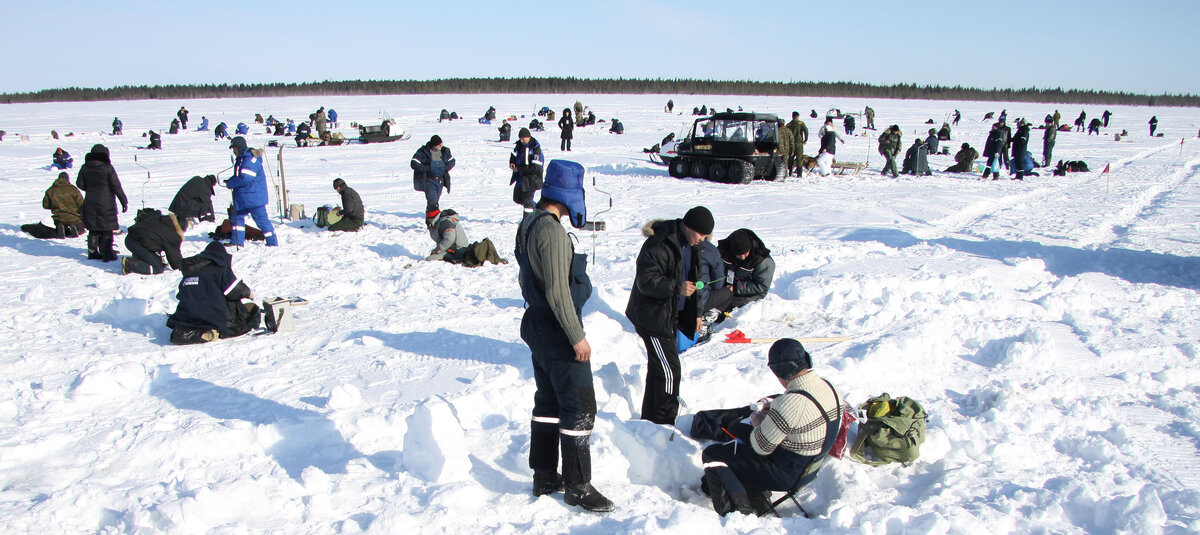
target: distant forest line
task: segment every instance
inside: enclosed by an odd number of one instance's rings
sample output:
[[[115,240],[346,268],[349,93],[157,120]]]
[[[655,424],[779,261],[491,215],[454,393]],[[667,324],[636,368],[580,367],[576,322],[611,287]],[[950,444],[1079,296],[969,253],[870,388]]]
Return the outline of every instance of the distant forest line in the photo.
[[[967,87],[906,84],[883,85],[849,82],[777,82],[676,79],[605,79],[529,77],[525,78],[456,78],[422,81],[408,80],[386,81],[331,81],[300,83],[204,84],[149,86],[120,86],[109,88],[63,88],[21,93],[0,93],[0,103],[11,103],[130,100],[174,100],[208,98],[444,94],[643,94],[682,95],[723,95],[866,98],[936,100],[1036,102],[1041,103],[1200,107],[1200,96],[1172,94],[1149,95],[1121,92],[1071,89],[983,89]]]

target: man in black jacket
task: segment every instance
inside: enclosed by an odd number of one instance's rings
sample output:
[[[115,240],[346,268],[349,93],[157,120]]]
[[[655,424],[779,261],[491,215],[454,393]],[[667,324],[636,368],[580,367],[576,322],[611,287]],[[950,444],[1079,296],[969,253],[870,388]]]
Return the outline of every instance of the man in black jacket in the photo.
[[[437,135],[433,135],[429,141],[415,152],[410,162],[410,166],[413,170],[413,180],[414,190],[424,192],[427,201],[425,211],[430,212],[439,210],[439,202],[443,187],[448,194],[451,189],[451,182],[449,172],[455,166],[455,160],[449,148],[444,146],[442,139]]]
[[[1047,115],[1045,122],[1045,127],[1043,139],[1043,153],[1042,166],[1045,167],[1049,166],[1052,159],[1053,149],[1056,142],[1056,138],[1058,130],[1058,124],[1051,115]]]
[[[188,180],[180,189],[169,205],[168,210],[175,215],[181,229],[186,231],[192,222],[192,220],[214,222],[215,218],[212,198],[215,194],[216,176],[208,175],[204,177],[195,176]]]
[[[123,274],[136,273],[145,275],[160,274],[164,272],[164,265],[160,254],[166,256],[167,262],[172,269],[181,269],[183,261],[180,249],[183,238],[183,232],[178,223],[174,214],[162,215],[160,211],[155,209],[142,209],[136,215],[135,224],[129,227],[125,242],[126,247],[132,253],[132,257],[122,257],[121,262]]]
[[[259,326],[260,310],[252,303],[243,303],[242,299],[254,300],[254,293],[233,272],[231,266],[232,257],[220,242],[214,241],[209,244],[204,251],[183,261],[183,278],[179,284],[178,295],[179,303],[175,312],[168,317],[167,327],[172,328],[171,342],[180,345],[210,342],[219,338],[237,337]]]
[[[646,345],[648,362],[641,418],[660,424],[674,424],[679,404],[680,368],[676,343],[676,330],[691,339],[700,327],[700,317],[694,297],[700,268],[693,247],[714,229],[714,220],[710,211],[701,205],[689,210],[682,219],[652,221],[642,231],[647,237],[637,258],[635,279],[625,313]]]
[[[365,211],[359,194],[353,189],[348,186],[342,178],[336,178],[333,182],[333,188],[341,195],[341,205],[340,210],[341,219],[328,226],[329,231],[345,231],[356,232],[363,226],[365,219]]]
[[[509,166],[512,171],[510,185],[514,185],[513,194],[513,201],[523,207],[526,215],[534,210],[533,193],[543,187],[543,155],[538,141],[532,137],[529,129],[523,127],[518,133],[518,141],[510,155]]]

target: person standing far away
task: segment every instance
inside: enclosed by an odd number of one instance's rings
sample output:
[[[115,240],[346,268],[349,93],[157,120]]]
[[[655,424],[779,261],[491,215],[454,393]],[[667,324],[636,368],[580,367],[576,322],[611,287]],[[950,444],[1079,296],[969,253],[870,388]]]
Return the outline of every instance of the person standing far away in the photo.
[[[543,155],[538,141],[532,137],[529,128],[522,128],[518,134],[518,140],[510,156],[509,167],[512,171],[510,182],[513,187],[513,201],[523,207],[526,216],[534,209],[533,194],[543,186]]]
[[[1149,124],[1150,136],[1154,138],[1156,130],[1157,129],[1158,121],[1156,116],[1152,116],[1148,123]]]
[[[278,246],[278,240],[265,207],[268,202],[268,193],[262,160],[262,151],[248,147],[244,137],[237,136],[232,139],[230,146],[234,156],[234,171],[232,176],[224,181],[225,186],[232,190],[234,209],[232,225],[232,244],[240,247],[244,244],[245,232],[245,217],[248,213],[263,231],[267,246]]]
[[[536,497],[564,491],[564,503],[595,512],[614,511],[615,505],[591,485],[590,439],[596,414],[596,403],[590,362],[592,351],[582,324],[581,310],[591,293],[591,284],[586,272],[586,256],[574,252],[572,243],[559,220],[565,215],[573,227],[582,228],[587,220],[583,185],[584,167],[578,163],[553,159],[549,164],[541,197],[534,211],[523,219],[517,230],[515,252],[519,268],[519,285],[527,307],[521,319],[520,335],[530,349],[536,387],[532,414],[529,465],[534,472],[532,493]],[[562,474],[557,473],[561,451]]]
[[[562,116],[558,121],[558,125],[561,131],[560,136],[561,140],[560,147],[560,151],[570,151],[573,136],[574,122],[569,108],[564,108]]]
[[[451,189],[451,182],[449,172],[455,166],[455,161],[449,147],[445,147],[439,135],[433,135],[428,142],[415,152],[410,162],[410,166],[414,172],[414,191],[424,191],[426,200],[426,213],[439,210],[440,197],[443,187],[448,194]]]
[[[805,123],[800,119],[800,115],[798,111],[793,111],[791,120],[786,126],[792,137],[790,148],[790,153],[786,156],[787,162],[787,167],[795,172],[797,177],[803,177],[804,144],[808,141],[809,135],[809,131]]]
[[[652,221],[642,228],[647,237],[637,257],[635,278],[625,313],[646,346],[647,368],[641,418],[659,424],[674,425],[680,402],[680,365],[676,341],[676,330],[686,338],[694,338],[694,334],[700,327],[702,316],[698,308],[698,297],[694,298],[699,272],[699,263],[693,252],[693,247],[714,230],[713,214],[705,206],[696,206],[688,211],[682,219]]]

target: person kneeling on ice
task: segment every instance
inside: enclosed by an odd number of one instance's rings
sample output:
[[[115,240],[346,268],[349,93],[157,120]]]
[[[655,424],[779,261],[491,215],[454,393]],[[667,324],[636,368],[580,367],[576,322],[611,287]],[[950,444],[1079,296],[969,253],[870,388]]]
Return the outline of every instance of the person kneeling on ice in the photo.
[[[231,238],[232,244],[241,247],[244,243],[245,230],[244,221],[246,214],[250,214],[265,236],[267,246],[278,246],[278,241],[265,207],[268,201],[268,194],[265,174],[263,170],[262,151],[249,148],[244,137],[238,136],[232,139],[230,147],[234,155],[234,171],[232,176],[224,181],[225,186],[232,190],[234,209]]]
[[[694,438],[716,440],[722,443],[707,446],[702,453],[703,469],[702,490],[711,496],[715,511],[722,516],[735,510],[745,514],[762,514],[770,510],[770,491],[787,492],[811,482],[836,441],[842,418],[842,402],[835,388],[813,370],[812,357],[796,339],[783,339],[774,343],[768,352],[768,366],[786,392],[761,400],[762,408],[756,411],[751,407],[727,410],[703,411],[695,416],[690,433]],[[748,416],[749,423],[739,421]]]
[[[150,130],[148,134],[149,138],[149,145],[145,148],[152,150],[162,150],[161,135],[152,130]]]
[[[179,303],[175,312],[169,316],[166,325],[172,329],[171,342],[180,345],[210,342],[220,338],[227,338],[239,336],[259,326],[261,316],[259,307],[252,302],[255,298],[250,288],[233,273],[231,265],[232,257],[221,242],[209,242],[203,253],[183,260],[183,278],[179,284],[178,295]],[[252,301],[245,304],[242,299]]]
[[[52,219],[55,224],[55,237],[59,238],[74,237],[82,235],[84,231],[83,221],[80,214],[84,200],[78,188],[70,182],[68,174],[64,171],[59,173],[58,177],[46,191],[44,195],[42,204],[44,208],[51,211]]]
[[[424,259],[428,261],[443,261],[468,267],[478,267],[489,261],[495,264],[507,264],[508,260],[502,259],[489,237],[474,243],[468,241],[467,235],[457,213],[451,209],[430,211],[426,215],[426,225],[436,245],[429,255]]]
[[[743,228],[733,232],[725,239],[718,242],[718,249],[726,264],[727,272],[727,284],[711,292],[708,298],[704,318],[710,324],[721,317],[722,312],[726,313],[734,309],[763,298],[767,295],[772,283],[776,263],[770,255],[770,251],[753,231]]]
[[[161,255],[165,255],[167,262],[172,269],[181,269],[183,261],[180,249],[184,234],[174,214],[162,215],[160,211],[155,209],[142,209],[137,212],[134,224],[128,228],[125,243],[126,247],[131,253],[132,257],[121,257],[122,274],[135,273],[147,275],[164,273],[164,264]]]
[[[592,293],[585,255],[575,254],[571,240],[559,220],[565,215],[574,228],[582,228],[586,220],[585,194],[583,189],[584,167],[576,162],[553,159],[548,165],[544,187],[535,211],[524,218],[517,229],[515,247],[521,293],[527,305],[521,320],[520,336],[530,349],[536,389],[534,393],[528,463],[533,472],[532,494],[536,497],[564,491],[564,503],[595,512],[614,511],[615,505],[591,485],[590,441],[597,410],[590,359],[592,352],[581,319],[581,309]],[[559,475],[560,451],[562,471]]]
[[[216,222],[212,199],[215,194],[216,176],[208,175],[204,177],[195,176],[188,180],[179,190],[167,209],[176,216],[179,225],[184,232],[193,224],[198,221]]]
[[[341,206],[334,209],[342,218],[329,226],[328,231],[344,231],[355,232],[362,228],[365,220],[365,210],[360,196],[354,189],[350,188],[342,178],[336,178],[333,182],[333,188],[341,195]]]

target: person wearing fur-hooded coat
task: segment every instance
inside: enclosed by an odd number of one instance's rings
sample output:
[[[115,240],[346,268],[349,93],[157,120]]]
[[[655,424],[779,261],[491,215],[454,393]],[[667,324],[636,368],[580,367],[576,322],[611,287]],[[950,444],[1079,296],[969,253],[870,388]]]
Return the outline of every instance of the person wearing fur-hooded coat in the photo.
[[[88,259],[100,259],[106,262],[118,259],[113,247],[113,232],[119,229],[116,206],[120,201],[122,213],[128,210],[128,201],[117,174],[111,163],[107,147],[97,143],[85,157],[85,162],[78,172],[76,186],[84,192],[84,201],[81,212],[84,225],[88,230]]]
[[[715,223],[711,212],[702,205],[688,211],[682,219],[652,221],[642,231],[647,237],[637,257],[635,278],[625,313],[646,345],[647,357],[647,374],[640,418],[661,424],[674,425],[679,407],[680,365],[676,341],[677,331],[691,339],[700,327],[699,298],[695,282],[700,280],[699,256],[693,248],[712,232]]]

